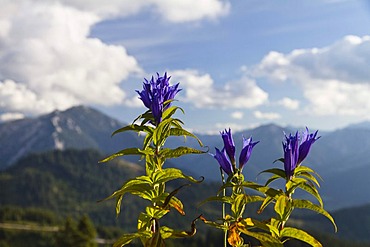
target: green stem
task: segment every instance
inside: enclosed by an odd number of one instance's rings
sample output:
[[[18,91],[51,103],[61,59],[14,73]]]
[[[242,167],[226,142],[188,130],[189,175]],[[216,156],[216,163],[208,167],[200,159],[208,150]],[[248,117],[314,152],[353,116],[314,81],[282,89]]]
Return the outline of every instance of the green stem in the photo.
[[[222,219],[225,219],[226,214],[225,210],[226,212],[226,206],[224,202],[222,204]],[[224,247],[227,247],[227,229],[225,229],[224,232]],[[223,186],[225,183],[225,179],[223,171],[221,167],[220,166],[220,170]],[[226,190],[224,187],[223,192],[223,196],[226,196]],[[227,224],[225,221],[224,223],[225,227]]]

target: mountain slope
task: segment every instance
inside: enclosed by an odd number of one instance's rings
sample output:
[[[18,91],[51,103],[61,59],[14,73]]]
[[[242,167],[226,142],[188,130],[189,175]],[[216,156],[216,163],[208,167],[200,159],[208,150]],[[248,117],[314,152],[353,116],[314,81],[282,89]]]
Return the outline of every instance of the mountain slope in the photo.
[[[55,111],[49,114],[33,119],[25,119],[8,122],[0,124],[0,170],[5,168],[13,163],[20,158],[30,153],[41,152],[54,149],[63,150],[69,148],[75,148],[82,149],[91,148],[99,150],[105,153],[111,153],[120,150],[127,145],[136,146],[140,144],[139,139],[136,134],[130,133],[124,133],[111,138],[111,133],[117,129],[122,127],[123,124],[105,115],[98,111],[88,107],[78,106],[69,109],[65,111]]]
[[[48,150],[72,148],[82,149],[87,148],[94,148],[105,154],[110,154],[127,147],[141,147],[143,138],[132,132],[121,133],[111,138],[111,132],[125,125],[91,108],[81,106],[72,108],[62,112],[57,111],[34,119],[26,119],[0,124],[0,170],[5,168],[26,154]],[[321,190],[327,207],[333,209],[370,203],[370,198],[367,194],[365,183],[365,178],[370,176],[370,128],[366,128],[365,123],[330,132],[319,132],[320,138],[313,146],[304,164],[314,168],[324,179]],[[248,137],[252,135],[254,141],[261,141],[255,146],[250,160],[244,168],[244,174],[247,179],[254,181],[258,178],[258,182],[263,183],[265,174],[257,176],[260,171],[274,167],[284,167],[280,162],[272,163],[283,156],[282,145],[284,138],[284,133],[293,133],[297,130],[291,127],[283,128],[274,124],[270,124],[251,129],[233,133],[238,156],[241,149],[242,141],[242,135]],[[204,176],[207,181],[219,181],[220,177],[218,162],[210,155],[188,155],[178,159],[170,160],[168,165],[187,170],[189,174],[197,177]],[[199,134],[198,136],[206,146],[203,150],[214,153],[215,147],[222,148],[222,138],[218,135],[205,135]],[[165,146],[174,147],[185,145],[200,148],[197,142],[192,138],[187,138],[185,143],[182,137],[170,137]],[[342,200],[343,191],[350,197],[356,196],[353,200]],[[139,157],[133,156],[124,156],[127,160],[137,162]]]

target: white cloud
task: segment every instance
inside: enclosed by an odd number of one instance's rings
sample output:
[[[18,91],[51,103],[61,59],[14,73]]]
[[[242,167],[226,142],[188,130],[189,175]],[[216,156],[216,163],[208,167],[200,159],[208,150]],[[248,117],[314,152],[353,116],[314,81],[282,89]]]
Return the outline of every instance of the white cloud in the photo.
[[[128,55],[124,47],[104,44],[100,40],[88,37],[91,28],[100,18],[93,13],[81,11],[58,3],[54,1],[49,2],[43,1],[20,1],[15,3],[10,1],[0,8],[0,27],[5,27],[0,29],[0,78],[1,83],[0,96],[2,100],[1,107],[2,111],[19,111],[30,114],[44,113],[57,108],[64,109],[76,104],[96,104],[109,105],[121,103],[126,95],[120,87],[119,83],[131,74],[140,72],[141,70],[135,58]]]
[[[236,111],[231,113],[231,117],[235,119],[242,119],[244,115],[244,113],[240,111]]]
[[[5,114],[0,114],[0,122],[10,121],[24,118],[24,115],[21,113],[3,113]]]
[[[215,123],[213,128],[207,128],[207,130],[200,132],[203,134],[215,135],[220,134],[220,131],[222,131],[225,129],[232,129],[233,134],[234,133],[245,130],[248,128],[253,127],[255,126],[253,125],[250,126],[233,123]]]
[[[181,22],[192,22],[206,19],[213,20],[228,14],[230,7],[230,2],[218,0],[182,0],[178,1],[162,0],[113,0],[109,1],[91,0],[56,0],[52,1],[38,0],[3,0],[0,9],[0,82],[1,112],[21,112],[27,114],[35,114],[47,112],[54,109],[64,109],[77,104],[90,104],[111,105],[124,103],[130,106],[138,106],[138,99],[127,99],[119,84],[132,74],[143,73],[135,58],[129,55],[123,46],[107,45],[98,39],[89,37],[91,29],[96,23],[109,18],[125,17],[145,11],[158,14],[163,20],[176,23]]]
[[[272,112],[268,112],[254,111],[253,113],[254,117],[256,117],[258,119],[273,120],[281,118],[280,114]]]
[[[197,21],[204,19],[214,20],[228,14],[230,10],[230,3],[226,1],[216,0],[179,0],[175,1],[171,0],[112,0],[108,1],[94,0],[60,0],[64,3],[82,10],[95,13],[103,18],[111,18],[119,16],[126,16],[136,14],[141,11],[148,10],[158,14],[164,20],[176,23],[182,22]]]
[[[199,108],[227,108],[242,109],[253,108],[267,102],[268,94],[256,85],[255,81],[248,78],[244,77],[236,81],[228,82],[222,86],[218,87],[214,84],[213,80],[209,74],[202,74],[195,70],[187,69],[189,70],[182,70],[170,71],[169,73],[175,81],[179,81],[182,88],[184,88],[185,93],[185,97],[183,100],[192,104]]]
[[[278,81],[284,81],[298,85],[303,91],[305,97],[310,104],[306,107],[306,111],[316,114],[323,115],[327,114],[332,115],[348,115],[365,117],[370,111],[370,103],[369,99],[370,91],[370,72],[369,68],[370,60],[370,36],[359,37],[357,36],[347,36],[342,39],[326,47],[320,48],[304,49],[294,50],[288,54],[284,54],[276,52],[270,52],[256,67],[253,74],[258,77],[263,76]]]
[[[286,108],[290,110],[295,110],[299,108],[299,104],[300,104],[298,100],[296,100],[286,97],[283,98],[277,102],[280,106],[281,105]]]

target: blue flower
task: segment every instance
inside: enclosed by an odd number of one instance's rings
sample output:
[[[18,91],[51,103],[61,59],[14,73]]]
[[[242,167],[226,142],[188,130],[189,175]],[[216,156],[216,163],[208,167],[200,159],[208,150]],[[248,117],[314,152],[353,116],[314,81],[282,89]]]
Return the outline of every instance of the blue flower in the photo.
[[[239,157],[239,169],[242,170],[243,166],[247,163],[251,155],[253,148],[259,141],[255,142],[252,142],[252,137],[251,137],[247,139],[244,136],[243,138],[243,147]]]
[[[225,173],[229,175],[233,173],[233,168],[231,163],[227,156],[225,149],[222,149],[221,151],[217,148],[215,148],[216,152],[216,154],[212,156],[218,161],[218,162],[220,166]]]
[[[320,138],[321,137],[318,137],[316,138],[318,131],[318,129],[315,133],[311,133],[310,135],[308,128],[306,126],[305,132],[303,132],[303,135],[301,139],[301,143],[299,149],[299,153],[298,162],[296,163],[300,164],[307,156],[310,150],[311,146],[314,142]]]
[[[313,143],[321,137],[316,137],[318,132],[312,133],[310,134],[307,126],[305,132],[303,132],[301,138],[298,134],[298,131],[294,136],[290,134],[287,137],[285,134],[285,143],[283,143],[284,159],[284,167],[287,178],[291,179],[294,173],[295,168],[301,164],[301,163],[307,156]]]
[[[224,147],[221,151],[216,148],[216,154],[212,155],[218,162],[223,171],[229,175],[236,171],[235,156],[235,145],[232,137],[232,133],[230,127],[229,130],[225,130],[220,133],[224,143]],[[239,170],[241,171],[249,159],[251,155],[253,148],[258,142],[252,142],[252,136],[248,139],[243,137],[243,147],[239,157]]]
[[[296,132],[296,133],[293,137],[290,133],[288,138],[285,134],[286,141],[283,145],[284,157],[284,167],[287,178],[291,179],[292,176],[297,165],[299,155],[298,142],[299,144],[298,136],[298,132]]]
[[[224,131],[220,132],[224,143],[224,149],[225,149],[228,156],[231,162],[231,163],[235,165],[235,145],[232,136],[231,130],[230,127],[228,132],[226,129]]]
[[[136,90],[140,97],[139,97],[142,101],[145,106],[150,110],[153,116],[154,120],[154,124],[157,125],[162,121],[162,115],[165,110],[170,107],[171,103],[170,100],[173,100],[176,95],[182,89],[178,89],[179,83],[171,86],[169,84],[170,77],[168,77],[166,72],[162,78],[157,72],[157,78],[152,77],[150,81],[144,78],[145,82],[143,82],[143,90],[141,91]]]

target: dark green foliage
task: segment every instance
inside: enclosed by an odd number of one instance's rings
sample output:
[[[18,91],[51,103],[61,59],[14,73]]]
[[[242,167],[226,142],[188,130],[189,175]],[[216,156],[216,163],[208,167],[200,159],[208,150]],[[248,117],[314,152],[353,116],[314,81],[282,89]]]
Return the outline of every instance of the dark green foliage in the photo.
[[[5,171],[0,172],[0,222],[34,222],[38,225],[53,226],[58,226],[63,229],[66,216],[70,215],[79,220],[86,213],[96,225],[99,238],[108,239],[114,239],[130,229],[124,228],[128,225],[135,227],[138,213],[146,206],[131,196],[125,196],[122,202],[125,206],[117,220],[114,210],[114,201],[98,203],[96,201],[107,196],[129,177],[135,176],[142,172],[140,166],[131,163],[115,160],[108,164],[96,164],[103,157],[98,152],[90,150],[69,150],[65,151],[55,151],[29,156]],[[354,209],[344,210],[332,213],[338,225],[339,232],[334,234],[329,221],[322,217],[300,217],[298,222],[313,230],[311,234],[326,246],[346,247],[369,246],[369,244],[356,245],[349,240],[365,241],[369,242],[368,226],[370,226],[369,214],[370,205]],[[201,213],[207,218],[219,218],[221,204],[206,204],[200,207],[197,205],[205,198],[216,194],[218,186],[206,181],[200,185],[194,184],[179,191],[177,195],[186,205],[186,216],[175,213],[164,217],[163,225],[168,221],[177,229],[189,229],[191,221]],[[16,247],[25,245],[43,247],[55,246],[56,232],[43,232],[0,229],[0,246],[5,247],[9,246]],[[181,240],[173,240],[168,242],[168,247],[195,246],[220,246],[223,239],[223,232],[211,229],[210,228],[197,221],[197,234],[192,238]],[[258,204],[248,204],[247,210],[248,216],[256,212]],[[168,185],[169,190],[174,189],[187,182],[179,181]],[[292,242],[292,246],[305,246],[298,242]],[[245,242],[253,242],[245,238]]]
[[[98,245],[95,241],[96,235],[96,231],[91,221],[87,216],[83,216],[77,224],[71,217],[67,217],[65,224],[62,230],[57,233],[56,240],[56,247],[95,247]]]

